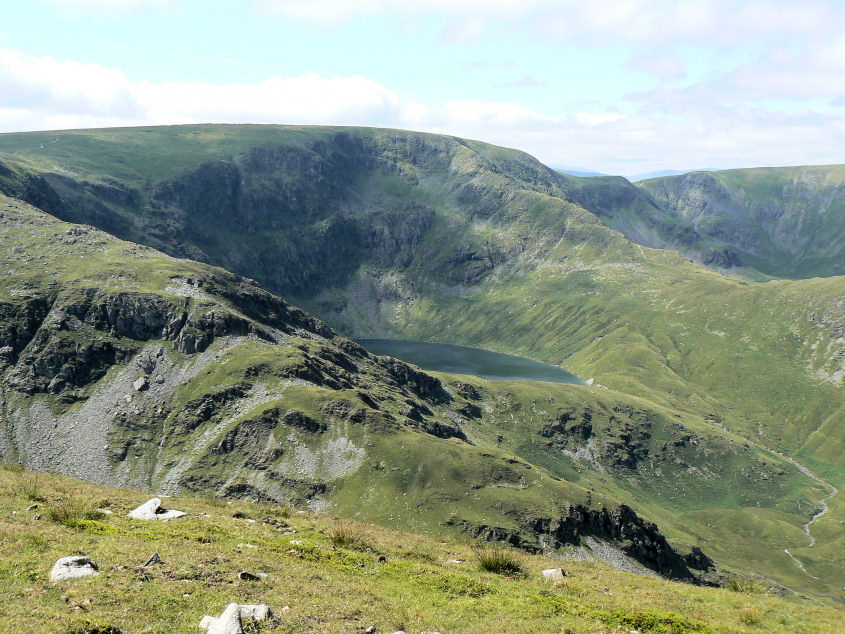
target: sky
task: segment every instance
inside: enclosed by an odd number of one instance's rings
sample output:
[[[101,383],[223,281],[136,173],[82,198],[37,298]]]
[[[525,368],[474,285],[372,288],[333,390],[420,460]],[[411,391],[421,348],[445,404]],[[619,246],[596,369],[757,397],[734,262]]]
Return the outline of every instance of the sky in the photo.
[[[632,176],[657,170],[845,163],[845,0],[672,0],[240,0],[31,0],[5,3],[0,30],[0,132],[203,122],[356,125],[400,128],[452,134],[525,150],[548,164]]]

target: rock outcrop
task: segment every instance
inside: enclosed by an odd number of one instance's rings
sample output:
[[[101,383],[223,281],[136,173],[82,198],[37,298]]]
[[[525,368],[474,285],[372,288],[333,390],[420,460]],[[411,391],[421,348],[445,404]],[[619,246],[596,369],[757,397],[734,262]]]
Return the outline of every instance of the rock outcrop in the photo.
[[[151,499],[128,513],[129,517],[140,520],[160,520],[162,521],[179,518],[187,514],[183,511],[175,510],[166,510],[162,508],[160,499],[156,497]]]
[[[50,581],[61,581],[87,577],[99,575],[98,567],[88,556],[68,556],[59,559],[54,565],[50,573]]]

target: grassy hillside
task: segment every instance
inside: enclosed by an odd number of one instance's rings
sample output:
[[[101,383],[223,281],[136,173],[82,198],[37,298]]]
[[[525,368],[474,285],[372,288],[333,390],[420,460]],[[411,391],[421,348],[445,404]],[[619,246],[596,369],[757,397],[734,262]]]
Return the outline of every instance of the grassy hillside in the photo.
[[[353,425],[343,437],[356,448],[372,441],[375,455],[390,455],[398,472],[367,466],[349,474],[319,463],[310,474],[342,473],[335,485],[354,495],[333,498],[307,483],[296,486],[353,514],[355,501],[367,497],[384,510],[376,521],[503,536],[525,544],[535,527],[593,491],[632,504],[686,546],[706,539],[721,565],[762,572],[794,588],[842,600],[842,534],[836,528],[840,499],[812,527],[818,543],[798,554],[809,541],[801,526],[822,508],[818,501],[845,482],[841,451],[845,414],[842,386],[845,277],[755,284],[728,279],[669,251],[644,248],[612,230],[588,209],[604,204],[602,216],[648,203],[641,192],[617,179],[588,179],[606,192],[599,195],[519,152],[455,138],[386,130],[217,126],[0,135],[1,187],[64,219],[93,224],[128,239],[146,242],[171,254],[208,261],[249,276],[311,310],[348,335],[386,335],[476,345],[560,364],[595,382],[588,388],[487,384],[477,403],[461,394],[456,376],[439,379],[455,405],[414,396],[405,406],[394,393],[376,394],[373,407],[354,393],[328,396],[324,386],[284,385],[284,395],[306,419],[318,421],[381,410],[435,432],[375,441]],[[246,450],[233,463],[201,448],[218,447],[225,426],[247,421],[261,429],[261,413],[242,411],[227,403],[256,369],[249,359],[262,354],[245,343],[243,350],[212,349],[220,362],[179,395],[178,406],[220,408],[222,419],[182,422],[177,415],[162,427],[154,408],[140,414],[143,422],[120,423],[126,434],[110,448],[112,457],[138,459],[123,481],[198,486],[231,494],[280,486],[256,474],[228,486],[227,474],[243,472]],[[445,470],[455,482],[479,482],[482,488],[466,491],[462,519],[439,515],[458,501],[428,490]],[[289,380],[290,370],[321,354],[308,339],[284,361],[275,356],[261,364],[260,374]],[[528,481],[513,464],[502,477],[486,466],[492,457],[518,456],[533,467]],[[308,455],[322,456],[336,444],[328,430],[299,439]],[[433,454],[447,459],[444,442],[457,451],[452,467],[425,468]],[[566,491],[545,512],[540,484]],[[588,408],[595,421],[589,434],[573,415]],[[775,451],[791,456],[827,483],[812,479]],[[196,429],[200,445],[183,444],[183,428]],[[276,463],[300,464],[290,451]],[[212,397],[213,385],[234,391]],[[449,426],[466,434],[467,447]],[[798,556],[807,573],[783,549]],[[271,381],[267,394],[282,388]],[[187,360],[167,357],[177,367]]]
[[[729,589],[702,588],[619,572],[602,563],[515,555],[523,571],[505,575],[480,570],[478,557],[469,541],[441,541],[361,523],[340,521],[293,506],[274,506],[185,497],[164,499],[167,507],[187,511],[186,517],[166,522],[144,522],[127,518],[125,513],[147,499],[130,490],[106,488],[63,477],[28,472],[4,466],[0,470],[0,546],[9,554],[0,564],[0,587],[6,602],[0,617],[0,628],[9,631],[69,632],[194,632],[203,614],[219,615],[228,602],[267,603],[279,618],[261,624],[260,632],[288,632],[361,630],[375,625],[376,631],[551,632],[598,632],[635,629],[641,632],[813,632],[838,630],[842,613],[792,596],[781,597],[753,579],[736,578]],[[57,558],[82,552],[98,564],[100,576],[54,583],[47,581],[50,569]],[[560,583],[543,583],[541,569],[564,566],[568,574]],[[155,551],[164,563],[144,568],[143,564]],[[267,575],[255,581],[238,579],[241,571]],[[95,513],[94,508],[106,508],[111,514]]]

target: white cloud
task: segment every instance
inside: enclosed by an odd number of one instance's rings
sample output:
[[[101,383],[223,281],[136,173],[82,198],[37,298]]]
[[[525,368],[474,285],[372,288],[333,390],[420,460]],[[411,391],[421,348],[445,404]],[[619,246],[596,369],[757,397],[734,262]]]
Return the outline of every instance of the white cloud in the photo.
[[[120,13],[141,11],[147,12],[152,10],[170,8],[173,4],[173,0],[38,0],[42,4],[59,7],[70,13],[96,12],[101,13]]]
[[[553,0],[418,0],[411,2],[400,0],[253,0],[252,5],[256,10],[295,19],[322,22],[337,22],[359,17],[386,14],[399,16],[438,13],[450,15],[499,16],[510,16],[524,13],[529,9],[544,6],[553,6],[557,3]]]
[[[254,84],[214,84],[199,82],[129,82],[121,71],[97,65],[58,60],[48,57],[36,58],[17,52],[0,49],[0,127],[3,131],[96,125],[121,125],[205,122],[273,122],[396,125],[400,109],[399,96],[370,79],[359,76],[326,78],[313,74],[288,78],[271,77]]]
[[[452,44],[462,44],[471,42],[477,40],[483,35],[487,22],[483,17],[475,16],[471,17],[466,17],[452,18],[446,23],[441,31],[439,38],[441,42]]]
[[[743,44],[760,40],[770,41],[785,33],[812,36],[842,32],[845,27],[845,9],[839,3],[822,0],[782,0],[775,2],[764,0],[715,0],[688,2],[673,0],[603,0],[599,3],[580,0],[417,0],[410,2],[403,0],[253,0],[252,5],[256,10],[293,19],[319,22],[336,23],[355,18],[384,15],[400,18],[433,14],[456,18],[488,19],[505,18],[512,27],[532,30],[554,39],[564,39],[587,45],[598,45],[621,41],[654,47],[670,43]]]
[[[314,74],[292,77],[271,77],[256,83],[213,84],[202,82],[138,82],[128,80],[121,70],[45,57],[37,58],[0,48],[0,131],[208,122],[233,123],[301,123],[395,127],[445,133],[522,149],[550,164],[579,165],[609,173],[637,173],[666,168],[733,167],[767,164],[845,163],[845,115],[833,106],[825,113],[803,106],[780,112],[731,97],[732,86],[705,82],[687,87],[667,86],[639,95],[640,102],[633,111],[624,113],[613,109],[590,111],[581,106],[569,111],[549,113],[507,101],[468,100],[424,103],[407,99],[375,81],[362,76],[324,77]],[[832,49],[823,53],[830,62],[830,72],[838,72]],[[845,95],[840,84],[836,94]]]
[[[596,126],[617,121],[624,118],[624,115],[618,112],[602,113],[579,112],[575,114],[575,118],[578,122],[588,126]]]
[[[662,78],[678,78],[684,76],[686,71],[685,65],[677,55],[673,53],[662,53],[653,55],[639,56],[633,59],[629,65],[630,69],[647,73]]]

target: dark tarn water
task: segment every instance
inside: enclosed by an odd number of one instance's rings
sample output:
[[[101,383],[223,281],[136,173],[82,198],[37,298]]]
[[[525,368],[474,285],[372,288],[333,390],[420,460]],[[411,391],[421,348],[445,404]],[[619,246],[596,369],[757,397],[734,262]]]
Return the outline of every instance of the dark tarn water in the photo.
[[[386,339],[357,339],[355,340],[371,352],[380,355],[388,355],[416,365],[427,370],[473,375],[490,380],[525,380],[580,384],[585,384],[580,378],[560,367],[523,357],[495,352],[484,349],[448,344]]]

